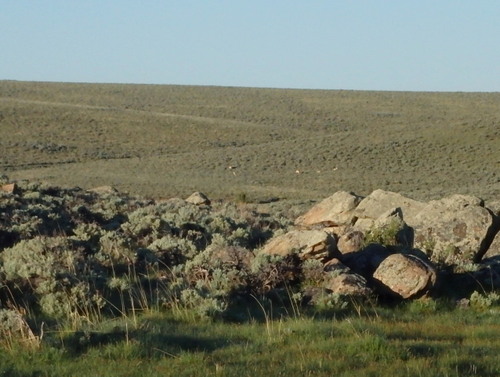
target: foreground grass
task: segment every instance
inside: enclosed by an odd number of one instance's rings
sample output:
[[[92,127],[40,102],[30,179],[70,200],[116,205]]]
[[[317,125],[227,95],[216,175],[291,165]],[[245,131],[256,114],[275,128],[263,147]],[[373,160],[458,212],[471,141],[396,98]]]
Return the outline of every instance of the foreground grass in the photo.
[[[62,332],[46,334],[40,348],[32,350],[13,346],[0,354],[0,376],[250,376],[464,376],[498,376],[500,371],[500,327],[497,309],[483,312],[468,310],[438,311],[411,310],[411,308],[391,310],[382,309],[363,315],[300,316],[293,318],[235,323],[204,321],[157,313],[142,316],[136,324],[122,321],[101,324],[97,331]]]

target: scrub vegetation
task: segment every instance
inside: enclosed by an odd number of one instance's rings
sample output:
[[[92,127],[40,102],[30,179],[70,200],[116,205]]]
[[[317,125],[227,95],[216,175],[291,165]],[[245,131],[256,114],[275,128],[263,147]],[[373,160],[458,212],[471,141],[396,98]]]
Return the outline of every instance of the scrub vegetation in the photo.
[[[15,189],[0,194],[0,376],[244,376],[248,375],[347,376],[498,376],[500,293],[485,287],[404,302],[328,294],[310,303],[306,293],[317,285],[318,267],[314,260],[302,262],[294,257],[267,256],[258,252],[266,241],[291,229],[294,219],[314,201],[341,189],[366,193],[378,187],[425,199],[452,193],[468,193],[492,199],[499,196],[499,94],[355,92],[164,86],[28,83],[0,81],[0,170],[8,175],[0,177],[0,185],[16,181]],[[212,205],[194,205],[174,196],[186,197],[197,189],[210,195]],[[393,245],[392,230],[372,230],[370,241]],[[114,185],[118,190],[86,190],[98,185]]]

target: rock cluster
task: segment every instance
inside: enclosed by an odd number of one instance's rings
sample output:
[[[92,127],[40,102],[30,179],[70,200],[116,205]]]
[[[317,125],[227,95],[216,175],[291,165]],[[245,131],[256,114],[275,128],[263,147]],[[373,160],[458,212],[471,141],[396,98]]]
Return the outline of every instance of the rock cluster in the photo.
[[[495,202],[488,206],[480,199],[472,196],[454,195],[426,203],[408,198],[398,193],[376,190],[366,197],[343,191],[338,192],[320,202],[295,220],[295,230],[270,240],[262,249],[262,253],[284,255],[298,253],[301,260],[318,259],[324,266],[323,288],[335,293],[364,296],[373,293],[407,299],[429,294],[437,285],[441,270],[464,271],[479,284],[489,284],[494,289],[500,288],[500,237],[496,237],[500,228],[499,205]],[[338,273],[331,277],[332,264]]]

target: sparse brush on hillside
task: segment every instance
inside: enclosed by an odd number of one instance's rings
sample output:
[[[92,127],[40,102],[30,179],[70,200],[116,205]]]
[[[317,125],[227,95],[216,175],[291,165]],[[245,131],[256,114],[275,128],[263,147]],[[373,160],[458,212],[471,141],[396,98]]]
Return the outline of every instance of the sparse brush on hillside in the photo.
[[[123,191],[154,197],[171,197],[202,188],[209,196],[227,199],[238,197],[240,201],[260,201],[274,198],[300,200],[318,199],[339,190],[354,191],[364,195],[378,188],[403,193],[417,199],[428,199],[453,193],[474,194],[490,200],[499,196],[500,126],[500,93],[429,93],[293,90],[212,87],[37,83],[0,81],[0,168],[16,179],[47,179],[55,184],[88,187],[112,184]]]

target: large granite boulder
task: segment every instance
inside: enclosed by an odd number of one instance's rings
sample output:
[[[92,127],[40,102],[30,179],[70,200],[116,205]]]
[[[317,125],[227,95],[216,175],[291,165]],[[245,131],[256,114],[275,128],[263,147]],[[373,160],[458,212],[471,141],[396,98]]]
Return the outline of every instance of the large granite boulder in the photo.
[[[336,246],[335,240],[331,234],[322,230],[293,230],[285,234],[273,238],[262,248],[261,253],[272,255],[287,256],[296,253],[301,260],[311,259],[326,260],[330,258],[335,250]]]
[[[378,189],[373,192],[362,200],[353,212],[353,213],[357,218],[356,225],[357,227],[366,229],[372,226],[375,221],[384,214],[394,209],[399,208],[401,217],[407,224],[411,223],[413,218],[425,207],[426,203],[408,198],[398,193],[391,192]]]
[[[298,226],[304,227],[318,225],[322,225],[330,227],[340,227],[353,224],[354,218],[352,212],[358,205],[362,198],[349,192],[339,191],[314,206],[306,213],[296,219],[295,224]]]
[[[415,247],[425,250],[433,260],[450,264],[456,264],[472,262],[479,262],[487,252],[498,230],[498,224],[491,211],[485,208],[482,200],[473,196],[453,195],[442,199],[430,201],[415,217],[406,222],[415,229]]]
[[[394,296],[405,299],[411,298],[423,295],[431,290],[436,283],[437,273],[433,266],[429,263],[413,255],[401,254],[392,254],[383,260],[373,274],[373,278],[377,283],[382,293],[387,293]]]

